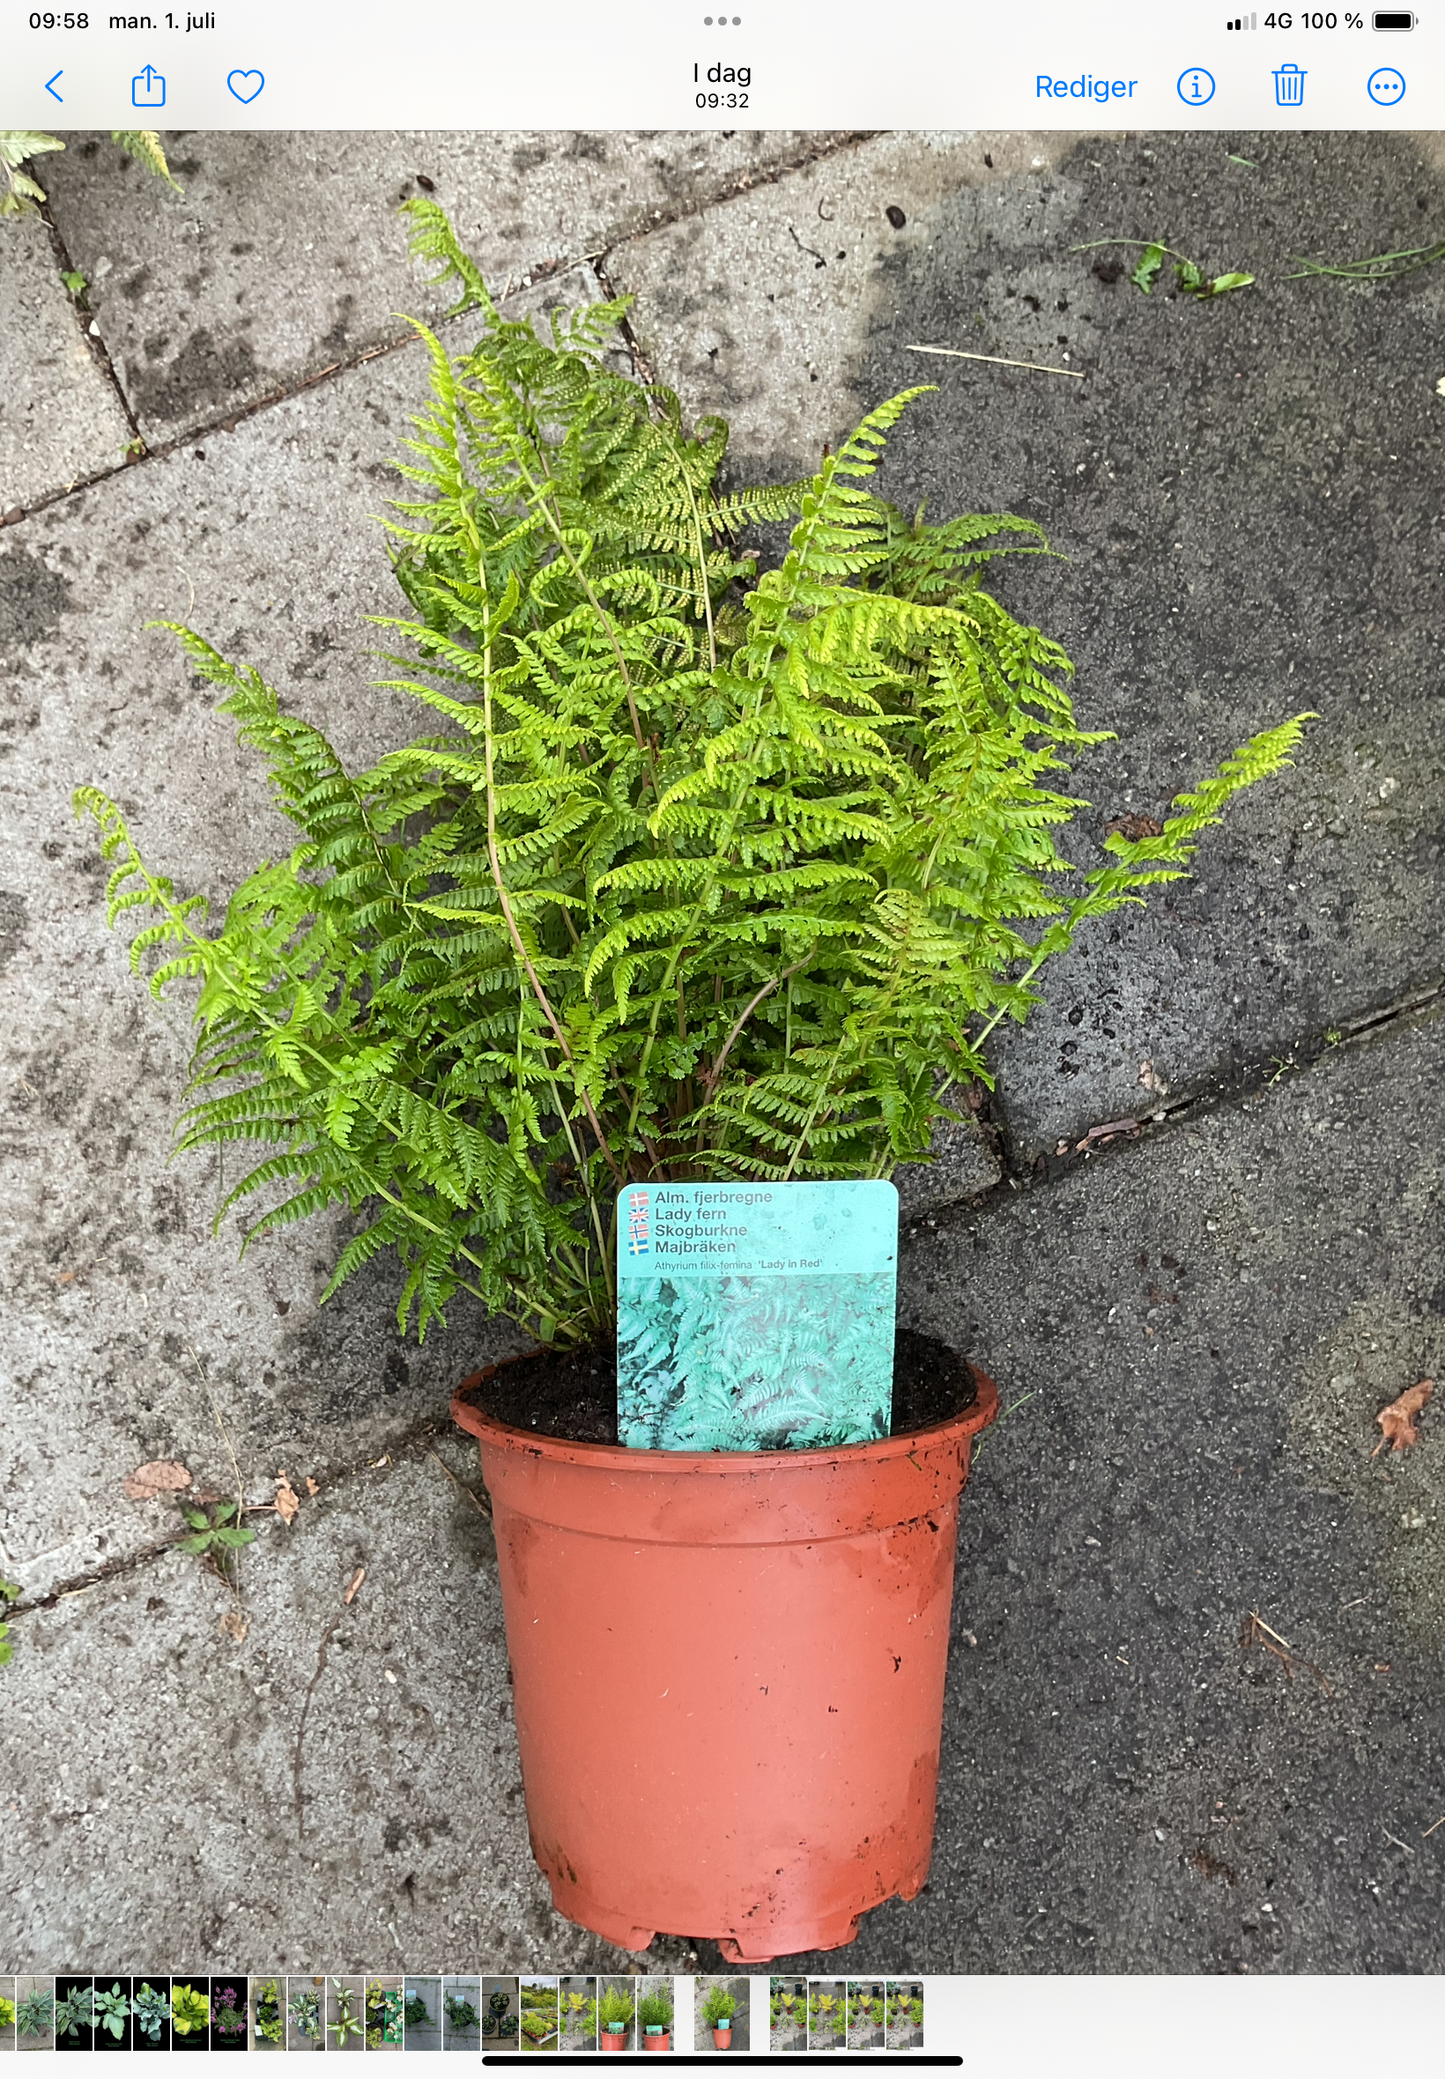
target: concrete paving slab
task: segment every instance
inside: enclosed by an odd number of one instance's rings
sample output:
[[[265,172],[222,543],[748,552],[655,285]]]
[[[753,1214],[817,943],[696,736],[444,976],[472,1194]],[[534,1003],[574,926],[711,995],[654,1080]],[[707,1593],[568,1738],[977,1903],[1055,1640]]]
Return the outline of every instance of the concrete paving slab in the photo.
[[[6,640],[9,756],[0,765],[0,816],[19,885],[0,897],[0,983],[8,1029],[2,1239],[13,1310],[6,1350],[25,1418],[0,1439],[0,1563],[34,1595],[138,1548],[157,1535],[163,1504],[126,1502],[119,1483],[136,1464],[173,1457],[213,1484],[229,1472],[212,1395],[250,1476],[315,1474],[370,1458],[445,1400],[454,1381],[519,1339],[465,1303],[423,1348],[404,1343],[391,1316],[399,1286],[384,1275],[317,1309],[340,1232],[335,1217],[260,1246],[238,1267],[235,1237],[210,1237],[222,1174],[212,1160],[166,1162],[189,1046],[189,1011],[180,1001],[158,1013],[129,971],[125,937],[105,932],[102,865],[93,834],[71,814],[72,788],[93,780],[119,800],[157,868],[224,901],[249,867],[295,841],[267,799],[265,778],[167,635],[144,629],[153,617],[188,619],[229,654],[252,660],[358,764],[422,727],[406,702],[369,684],[381,672],[365,618],[394,595],[381,530],[374,522],[398,482],[388,468],[426,391],[421,351],[405,348],[201,444],[126,470],[0,535],[0,633]],[[519,309],[589,290],[585,272],[535,290]]]
[[[921,1898],[868,1916],[849,1972],[1422,1972],[1437,1965],[1440,1786],[1445,1760],[1445,1442],[1434,1429],[1411,1451],[1374,1456],[1377,1411],[1445,1360],[1445,1246],[1436,1214],[1445,1173],[1445,1125],[1434,1096],[1445,1068],[1445,1017],[1333,1055],[1310,1074],[1039,1188],[1000,1196],[909,1244],[900,1285],[901,1319],[966,1341],[1013,1411],[984,1439],[964,1502],[934,1870]],[[1241,1639],[1253,1612],[1291,1645],[1293,1665]]]
[[[103,135],[75,134],[51,179],[51,208],[73,263],[86,275],[98,325],[143,432],[153,444],[170,440],[378,344],[406,337],[398,311],[434,318],[451,304],[407,263],[405,228],[394,213],[404,199],[430,193],[445,207],[496,290],[560,270],[656,222],[683,215],[831,145],[843,132],[440,132],[316,133],[235,131],[176,133],[166,139],[181,197],[161,188]]]
[[[997,1035],[1001,1119],[1020,1162],[1149,1103],[1141,1062],[1180,1091],[1228,1079],[1438,975],[1445,894],[1445,771],[1439,726],[1441,530],[1438,465],[1444,272],[1436,268],[1382,288],[1283,280],[1297,252],[1340,258],[1420,242],[1415,229],[1445,212],[1445,168],[1438,147],[1405,135],[1268,136],[1019,139],[886,137],[859,146],[607,256],[608,276],[639,296],[635,329],[656,370],[696,409],[730,416],[739,472],[799,470],[877,401],[920,381],[939,384],[896,434],[880,487],[910,510],[1014,510],[1040,520],[1068,561],[1017,566],[997,580],[1007,604],[1057,637],[1076,661],[1080,719],[1119,734],[1077,770],[1078,790],[1094,800],[1065,849],[1092,864],[1107,822],[1126,812],[1160,815],[1172,794],[1255,730],[1304,707],[1321,711],[1296,771],[1239,805],[1202,853],[1197,878],[1099,929],[1049,972],[1050,1004],[1024,1035]],[[1209,304],[1133,288],[1117,254],[1073,253],[1083,240],[1167,235],[1204,267],[1254,269],[1259,283]],[[912,346],[941,345],[1085,372],[1085,379],[922,356]]]
[[[161,1166],[186,1033],[147,1011],[96,911],[94,858],[67,818],[70,785],[98,777],[182,883],[223,889],[286,830],[160,639],[137,632],[147,613],[184,613],[306,697],[352,757],[412,718],[369,689],[361,616],[388,584],[374,531],[416,361],[404,351],[58,505],[0,536],[8,685],[7,855],[27,868],[0,903],[0,957],[17,1079],[8,1086],[20,1420],[6,1426],[0,1568],[34,1596],[111,1558],[126,1569],[18,1620],[0,1727],[0,1780],[12,1784],[0,1864],[0,1954],[60,1970],[81,1959],[143,1970],[165,1955],[225,1969],[618,1969],[618,1955],[556,1919],[525,1847],[494,1572],[480,1513],[429,1455],[476,1484],[461,1441],[424,1433],[457,1373],[516,1340],[464,1314],[420,1355],[393,1335],[385,1273],[318,1315],[324,1228],[236,1268],[226,1246],[203,1241],[216,1176]],[[1370,1460],[1378,1407],[1440,1363],[1440,1020],[1400,1020],[1263,1092],[969,1209],[912,1221],[900,1277],[903,1321],[964,1343],[999,1379],[1011,1415],[985,1442],[966,1503],[935,1874],[923,1898],[872,1915],[855,1952],[811,1961],[824,1971],[1433,1969],[1440,1760],[1441,1483],[1428,1413],[1416,1452]],[[1067,408],[1031,374],[960,377],[900,445],[892,488],[948,509],[1016,506],[1059,531],[1075,562],[1011,577],[1006,594],[1081,657],[1086,719],[1126,717],[1095,818],[1154,804],[1139,776],[1243,732],[1254,698],[1284,699],[1300,675],[1328,718],[1295,782],[1254,804],[1174,911],[1108,949],[1139,978],[1125,1018],[1081,994],[1057,1010],[1084,1057],[1004,1051],[1002,1118],[1023,1158],[1060,1126],[1108,1116],[1137,1049],[1176,1085],[1230,1076],[1255,1040],[1405,988],[1432,940],[1429,666],[1439,641],[1424,584],[1428,469],[1390,394],[1341,393],[1341,367],[1421,369],[1432,282],[1330,303],[1325,283],[1197,309],[1088,277],[1089,343],[1116,389]],[[913,242],[858,290],[812,312],[839,368],[836,405],[901,386],[902,346],[969,308],[989,341],[1043,355],[1048,289],[1069,293],[1063,251],[1111,207],[1168,213],[1214,265],[1287,242],[1291,196],[1300,245],[1406,242],[1387,211],[1406,191],[1409,139],[1342,140],[1325,166],[1271,137],[1269,208],[1228,216],[1196,140],[1085,141],[964,176],[968,141],[918,142],[881,166]],[[217,1485],[229,1469],[210,1395],[258,1486],[282,1463],[328,1482],[243,1556],[244,1641],[220,1633],[227,1591],[183,1555],[140,1556],[173,1518],[166,1503],[128,1504],[119,1481],[142,1457],[181,1456]],[[703,220],[735,257],[781,195],[801,236],[800,195],[784,184]],[[1269,904],[1283,872],[1327,912],[1286,959]],[[1223,1026],[1194,970],[1235,991],[1241,915],[1259,910],[1243,1018]],[[1184,1028],[1154,1041],[1175,989],[1161,945],[1190,925]],[[1293,1666],[1237,1640],[1251,1610],[1292,1642]],[[655,1946],[649,1969],[719,1965],[681,1941]],[[1199,567],[1167,588],[1163,536],[1190,543]],[[779,376],[787,440],[821,433]],[[1315,398],[1347,429],[1320,463]],[[1170,721],[1180,654],[1200,704]],[[1209,349],[1250,392],[1238,424]],[[1263,545],[1273,517],[1266,586],[1235,537]],[[648,240],[607,262],[615,277],[660,251]],[[1161,603],[1202,618],[1160,631]],[[765,391],[740,404],[768,427]]]
[[[117,1970],[147,1969],[158,1955],[251,1973],[308,1965],[344,1975],[430,1958],[442,1965],[483,1958],[514,1969],[562,1960],[581,1970],[613,1963],[618,1953],[556,1918],[527,1848],[493,1553],[487,1522],[431,1458],[420,1451],[305,1504],[290,1529],[271,1517],[242,1559],[239,1602],[250,1628],[239,1645],[218,1628],[232,1597],[198,1560],[176,1553],[17,1621],[0,1722],[0,1778],[7,1786],[0,1891],[0,1951],[51,1969],[103,1953]],[[475,1487],[475,1463],[442,1443]],[[348,1606],[342,1595],[360,1567],[366,1575]]]
[[[0,258],[3,262],[5,323],[0,328],[0,515],[121,465],[132,431],[113,385],[87,345],[80,316],[63,281],[46,225],[36,216],[6,222]]]

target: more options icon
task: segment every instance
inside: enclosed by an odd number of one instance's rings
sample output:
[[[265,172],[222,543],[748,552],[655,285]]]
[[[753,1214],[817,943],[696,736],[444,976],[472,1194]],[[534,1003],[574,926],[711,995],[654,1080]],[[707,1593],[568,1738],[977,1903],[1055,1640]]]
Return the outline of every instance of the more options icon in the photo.
[[[1404,75],[1394,68],[1379,68],[1371,75],[1367,83],[1367,90],[1372,101],[1383,107],[1393,107],[1403,99],[1406,89]]]
[[[1191,106],[1203,106],[1211,100],[1216,90],[1216,83],[1212,73],[1201,67],[1190,67],[1181,74],[1176,84],[1178,96]]]
[[[141,73],[132,79],[132,105],[137,108],[159,108],[165,105],[166,87],[165,78],[148,64]]]

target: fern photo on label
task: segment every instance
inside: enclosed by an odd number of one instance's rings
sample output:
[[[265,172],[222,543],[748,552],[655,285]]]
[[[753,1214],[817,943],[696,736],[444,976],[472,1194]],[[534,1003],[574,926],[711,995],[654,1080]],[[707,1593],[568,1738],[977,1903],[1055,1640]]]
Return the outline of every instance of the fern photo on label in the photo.
[[[424,1334],[463,1290],[549,1346],[609,1341],[616,1321],[616,1198],[630,1183],[873,1180],[922,1160],[960,1085],[991,1082],[985,1044],[1000,1020],[1028,1017],[1040,968],[1089,924],[1180,875],[1232,796],[1288,761],[1305,717],[1263,731],[1177,800],[1157,836],[1109,836],[1101,863],[1077,868],[1054,843],[1082,803],[1063,787],[1070,762],[1104,739],[1076,722],[1061,647],[1011,615],[994,592],[1011,556],[1049,553],[1037,522],[1003,514],[931,520],[895,509],[873,487],[890,431],[924,391],[884,401],[805,479],[769,488],[723,487],[727,426],[714,417],[689,428],[675,394],[616,372],[625,303],[554,313],[544,333],[498,308],[434,202],[411,202],[415,249],[453,279],[477,336],[463,353],[419,325],[432,373],[391,528],[399,603],[374,617],[392,648],[385,682],[418,704],[423,733],[357,772],[250,667],[177,627],[185,667],[211,681],[298,834],[290,855],[262,862],[229,899],[222,920],[144,857],[115,801],[83,787],[76,805],[101,826],[111,922],[140,922],[130,955],[154,992],[193,985],[197,1040],[179,1146],[233,1148],[247,1159],[221,1210],[248,1212],[247,1240],[337,1205],[354,1218],[327,1292],[386,1251],[401,1261],[398,1319]],[[742,540],[761,521],[791,526],[786,554],[764,571]]]

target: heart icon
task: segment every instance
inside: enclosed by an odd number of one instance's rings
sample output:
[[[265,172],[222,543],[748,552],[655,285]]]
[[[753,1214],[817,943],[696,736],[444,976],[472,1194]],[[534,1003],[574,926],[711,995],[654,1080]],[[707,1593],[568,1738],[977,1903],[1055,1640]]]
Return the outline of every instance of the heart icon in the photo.
[[[264,75],[259,71],[232,70],[228,75],[227,84],[232,95],[243,103],[249,104],[259,95],[265,84]]]

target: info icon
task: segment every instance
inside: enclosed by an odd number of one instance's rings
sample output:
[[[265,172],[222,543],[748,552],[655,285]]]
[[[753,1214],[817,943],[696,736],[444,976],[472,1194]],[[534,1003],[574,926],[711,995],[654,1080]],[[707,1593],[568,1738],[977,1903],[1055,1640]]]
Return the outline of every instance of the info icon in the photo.
[[[1177,92],[1181,99],[1191,106],[1203,106],[1211,100],[1216,90],[1216,83],[1212,74],[1202,67],[1191,67],[1181,74],[1177,82]]]

